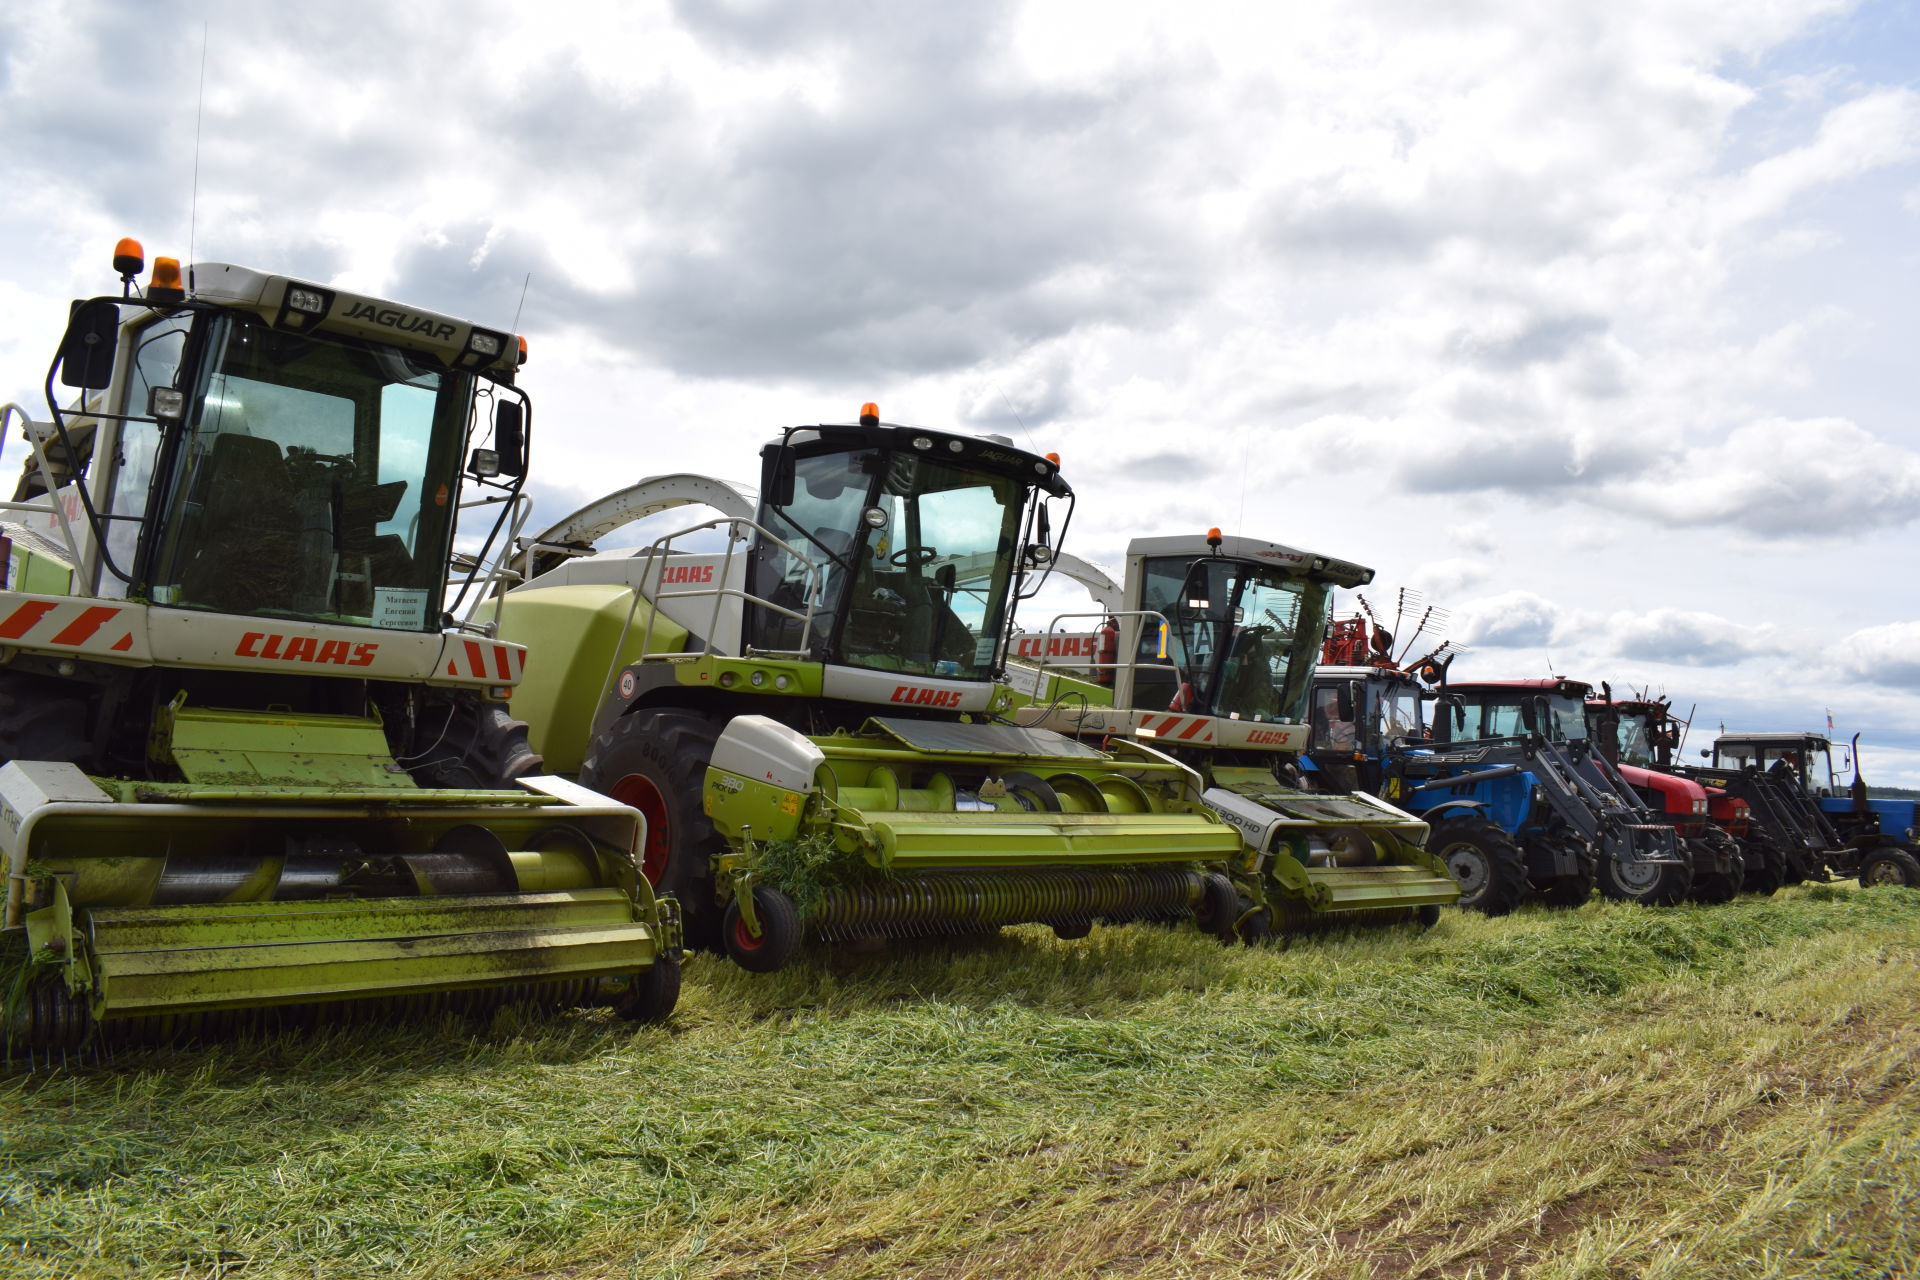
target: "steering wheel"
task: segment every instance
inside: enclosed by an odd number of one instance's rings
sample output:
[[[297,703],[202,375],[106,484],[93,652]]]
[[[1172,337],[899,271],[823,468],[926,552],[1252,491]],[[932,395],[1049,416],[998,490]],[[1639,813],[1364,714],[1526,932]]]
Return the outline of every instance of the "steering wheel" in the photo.
[[[909,546],[893,553],[888,558],[888,563],[897,566],[923,566],[937,558],[939,554],[935,548],[922,546],[918,547]]]

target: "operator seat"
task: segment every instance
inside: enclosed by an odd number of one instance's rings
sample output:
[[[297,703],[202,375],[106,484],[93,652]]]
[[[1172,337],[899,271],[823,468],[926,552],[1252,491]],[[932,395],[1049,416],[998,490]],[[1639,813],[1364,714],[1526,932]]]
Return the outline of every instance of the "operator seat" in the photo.
[[[178,581],[180,604],[240,613],[289,607],[297,531],[293,523],[292,493],[280,446],[273,440],[223,429],[200,460],[192,489],[198,501],[190,500],[181,518]]]

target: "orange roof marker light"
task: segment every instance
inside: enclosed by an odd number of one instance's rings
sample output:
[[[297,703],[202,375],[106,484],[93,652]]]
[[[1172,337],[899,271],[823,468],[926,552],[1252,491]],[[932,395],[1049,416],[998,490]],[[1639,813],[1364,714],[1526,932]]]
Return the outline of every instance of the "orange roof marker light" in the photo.
[[[1044,455],[1047,461],[1053,464],[1056,468],[1060,466],[1061,462],[1060,455],[1056,452],[1049,452]]]
[[[114,251],[112,263],[115,273],[126,283],[130,283],[144,269],[145,263],[144,249],[139,240],[129,237],[119,239]]]
[[[879,425],[879,410],[876,402],[867,402],[861,406],[859,421],[860,425],[869,427]]]
[[[166,304],[184,301],[185,293],[179,261],[170,257],[158,257],[154,260],[153,268],[145,297],[149,303]]]
[[[1222,544],[1223,539],[1221,530],[1217,527],[1212,527],[1207,530],[1207,542],[1210,548],[1217,552]]]
[[[528,356],[528,342],[524,335],[517,336],[518,348],[518,364],[523,365],[527,362]]]

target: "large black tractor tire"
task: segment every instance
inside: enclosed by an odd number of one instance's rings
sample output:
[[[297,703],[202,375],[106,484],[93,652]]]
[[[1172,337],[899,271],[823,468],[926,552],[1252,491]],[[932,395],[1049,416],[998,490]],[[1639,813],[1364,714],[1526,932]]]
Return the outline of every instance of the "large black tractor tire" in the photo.
[[[513,718],[505,704],[471,695],[430,702],[422,712],[414,758],[405,761],[410,772],[421,786],[433,789],[516,789],[517,779],[541,772],[544,760],[529,745],[526,723]]]
[[[1487,819],[1469,814],[1445,818],[1434,824],[1427,846],[1428,853],[1441,861],[1462,889],[1458,907],[1492,916],[1508,915],[1524,898],[1529,888],[1524,859],[1511,835]]]
[[[1674,863],[1633,863],[1625,865],[1610,855],[1603,853],[1600,858],[1598,886],[1602,894],[1608,898],[1651,906],[1672,906],[1685,900],[1691,887],[1692,867],[1684,858],[1685,850],[1681,845],[1682,861]]]
[[[1578,868],[1574,874],[1542,877],[1532,880],[1532,886],[1543,904],[1555,908],[1579,908],[1591,898],[1595,886],[1597,869],[1595,856],[1584,844],[1564,835],[1535,834],[1528,837],[1529,848],[1542,861],[1561,850],[1569,851]]]
[[[1787,857],[1764,831],[1751,830],[1742,845],[1743,860],[1745,865],[1742,892],[1758,896],[1772,896],[1785,884],[1788,872]]]
[[[1696,862],[1688,893],[1689,898],[1696,903],[1715,905],[1729,902],[1740,893],[1744,880],[1745,864],[1737,843],[1730,834],[1718,828],[1712,828],[1686,844],[1691,848],[1697,840],[1702,847],[1696,855]],[[1717,864],[1723,862],[1730,864],[1726,870],[1720,870]],[[1711,865],[1713,870],[1701,870],[1703,863]]]
[[[1884,846],[1867,853],[1861,860],[1858,878],[1861,887],[1898,886],[1920,888],[1920,860],[1907,850],[1892,846]]]
[[[17,759],[83,763],[92,753],[88,738],[86,704],[73,683],[10,671],[0,671],[0,763]]]
[[[703,714],[681,709],[643,709],[624,716],[592,741],[583,760],[582,784],[640,810],[648,823],[641,856],[642,871],[658,893],[674,895],[679,901],[687,947],[717,953],[722,951],[721,911],[715,897],[712,860],[725,846],[701,808],[705,773],[721,727]]]

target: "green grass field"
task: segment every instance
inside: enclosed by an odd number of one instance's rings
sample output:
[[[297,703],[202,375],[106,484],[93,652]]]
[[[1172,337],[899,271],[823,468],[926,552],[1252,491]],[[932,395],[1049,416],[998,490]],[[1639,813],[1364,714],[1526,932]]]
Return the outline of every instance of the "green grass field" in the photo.
[[[1245,1276],[1278,1277],[1909,1277],[1920,1236],[1920,892],[1815,886],[1717,908],[1650,910],[1607,904],[1493,920],[1450,914],[1435,930],[1309,939],[1288,950],[1230,950],[1185,932],[1127,927],[1068,944],[1029,928],[972,947],[829,956],[768,979],[704,959],[690,964],[682,1009],[666,1029],[636,1030],[601,1012],[524,1025],[504,1013],[489,1028],[449,1022],[120,1057],[110,1065],[0,1076],[0,1276],[244,1277]]]

